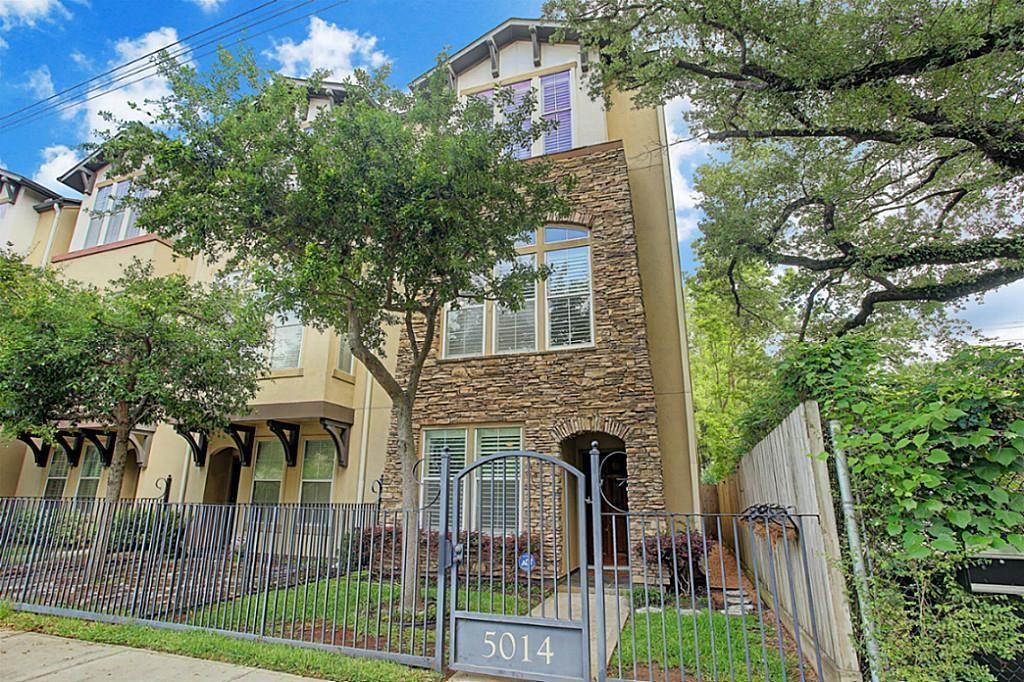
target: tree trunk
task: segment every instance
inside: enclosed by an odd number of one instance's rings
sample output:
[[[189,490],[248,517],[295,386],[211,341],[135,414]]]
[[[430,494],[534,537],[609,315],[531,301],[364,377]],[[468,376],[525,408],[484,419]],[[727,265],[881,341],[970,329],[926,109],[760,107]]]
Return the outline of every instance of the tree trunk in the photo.
[[[109,502],[117,502],[120,498],[120,492],[122,485],[128,450],[129,440],[131,429],[127,424],[119,424],[116,429],[116,434],[112,459],[108,470],[106,494],[105,499]]]
[[[401,469],[402,501],[402,540],[403,544],[402,581],[403,589],[402,600],[406,608],[414,609],[419,601],[419,573],[426,568],[419,565],[418,558],[420,527],[419,511],[420,503],[419,494],[420,488],[415,471],[417,456],[412,418],[413,401],[406,395],[403,399],[395,402],[397,449]],[[430,500],[423,500],[424,504]]]
[[[123,421],[116,427],[114,449],[108,470],[106,494],[103,502],[97,502],[97,531],[89,553],[87,572],[87,582],[92,583],[102,576],[114,527],[115,517],[121,489],[131,427]]]

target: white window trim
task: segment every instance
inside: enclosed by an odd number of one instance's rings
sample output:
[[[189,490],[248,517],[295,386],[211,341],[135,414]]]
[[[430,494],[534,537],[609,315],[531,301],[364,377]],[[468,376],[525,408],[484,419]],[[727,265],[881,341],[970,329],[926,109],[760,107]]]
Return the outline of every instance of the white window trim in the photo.
[[[487,345],[486,341],[488,322],[488,306],[486,301],[479,303],[471,303],[473,307],[481,307],[483,311],[483,318],[481,328],[481,340],[479,352],[472,353],[461,355],[451,356],[448,351],[448,314],[452,309],[450,303],[445,305],[442,323],[443,332],[442,337],[442,359],[449,359],[460,360],[470,358],[478,358],[487,356]],[[461,306],[463,309],[471,306]]]
[[[331,451],[333,454],[333,444],[328,436],[322,437],[307,438],[303,440],[302,455],[302,461],[299,465],[299,481],[298,502],[303,503],[302,496],[303,484],[308,482],[321,483],[326,482],[329,484],[328,495],[328,504],[333,498],[335,476],[337,465],[336,460],[332,453],[331,462],[331,475],[329,479],[306,479],[303,474],[303,470],[307,453],[308,446],[310,442],[328,442],[331,446]],[[282,473],[282,486],[283,484],[283,471]]]
[[[473,500],[466,510],[466,514],[470,516],[464,530],[477,531],[481,530],[478,526],[479,515],[470,513],[474,510],[481,508],[481,486],[477,486],[476,477],[471,475],[463,479],[470,486],[469,495],[463,495],[468,500]],[[525,497],[523,484],[521,459],[512,460],[519,469],[519,477],[516,483],[516,509],[514,527],[506,529],[508,533],[517,535],[522,531],[525,515],[522,508],[522,504]],[[472,459],[467,464],[477,461],[482,458],[479,452],[479,432],[488,429],[514,428],[519,431],[520,450],[523,450],[523,426],[472,426],[473,442]],[[491,530],[497,530],[492,525]],[[482,471],[477,469],[474,473]]]
[[[97,458],[100,457],[99,452],[95,450],[95,446],[89,445],[82,452],[82,460],[79,467],[79,476],[76,482],[74,497],[77,499],[94,499],[100,496],[100,485],[102,481],[103,469],[102,460],[100,460],[100,472],[95,476],[83,476],[85,470],[84,466],[90,450],[94,451]],[[92,498],[80,498],[80,492],[83,481],[91,481],[96,480],[96,490]]]
[[[115,214],[107,211],[111,209],[102,209],[105,214],[101,218],[97,235],[97,243],[90,246],[86,245],[96,203],[101,189],[109,187],[108,203],[113,204],[117,187],[122,183],[129,182],[128,194],[132,191],[133,178],[128,178],[105,183],[92,192],[92,202],[88,211],[82,211],[84,219],[80,242],[77,250],[100,247],[119,243],[134,238],[125,236],[131,218],[137,209],[133,207],[125,207],[118,230],[118,234],[116,238],[109,241],[104,241],[104,237],[109,228],[110,222]],[[136,237],[146,234],[140,231]]]
[[[594,316],[595,304],[593,282],[593,240],[589,238],[586,244],[561,248],[545,249],[545,266],[547,262],[546,255],[553,251],[566,250],[586,246],[588,250],[588,292],[590,299],[589,313],[590,335],[590,343],[563,345],[553,345],[550,340],[551,334],[551,316],[548,311],[550,299],[547,294],[547,281],[544,282],[544,301],[546,317],[545,332],[545,342],[544,346],[546,350],[564,350],[592,348],[596,346],[596,329]],[[552,242],[557,244],[562,242]]]
[[[471,442],[470,435],[470,428],[463,426],[438,426],[423,428],[421,434],[421,454],[424,470],[420,485],[420,524],[432,530],[430,519],[431,512],[435,512],[440,516],[440,494],[435,502],[432,498],[427,498],[427,481],[436,482],[440,486],[445,484],[441,478],[429,475],[428,448],[428,432],[459,430],[464,432],[463,441],[464,439],[465,464],[469,463]],[[460,528],[464,525],[468,496],[463,494],[463,502],[462,509],[458,510]],[[449,472],[453,479],[458,470],[453,470]],[[435,510],[431,505],[431,501],[437,506]]]
[[[66,492],[68,480],[70,476],[70,463],[63,476],[52,476],[55,458],[59,455],[53,454],[48,465],[46,475],[43,480],[41,495],[40,496],[45,498],[48,484],[51,480],[62,480],[63,484],[59,495],[51,499],[59,499],[63,498]]]

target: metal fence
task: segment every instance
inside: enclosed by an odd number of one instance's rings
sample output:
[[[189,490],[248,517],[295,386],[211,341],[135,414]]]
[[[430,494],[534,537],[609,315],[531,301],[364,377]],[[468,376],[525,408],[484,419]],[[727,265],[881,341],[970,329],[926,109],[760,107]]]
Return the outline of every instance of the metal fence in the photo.
[[[178,504],[154,500],[107,502],[103,500],[0,498],[0,599],[24,610],[175,628],[200,628],[240,637],[283,642],[440,669],[452,650],[472,651],[504,670],[556,659],[561,649],[540,639],[529,645],[530,626],[559,635],[598,679],[688,681],[823,680],[815,607],[800,609],[782,602],[809,578],[812,562],[825,560],[802,551],[799,536],[813,531],[817,518],[760,510],[731,515],[696,515],[626,511],[584,487],[581,471],[533,453],[516,453],[521,485],[503,512],[475,507],[472,500],[496,473],[497,462],[454,473],[427,510],[387,510],[375,504],[322,505]],[[529,679],[557,679],[537,667],[527,667]],[[783,611],[811,619],[809,623],[786,621]],[[723,537],[748,539],[732,550]],[[596,514],[591,499],[603,500]]]

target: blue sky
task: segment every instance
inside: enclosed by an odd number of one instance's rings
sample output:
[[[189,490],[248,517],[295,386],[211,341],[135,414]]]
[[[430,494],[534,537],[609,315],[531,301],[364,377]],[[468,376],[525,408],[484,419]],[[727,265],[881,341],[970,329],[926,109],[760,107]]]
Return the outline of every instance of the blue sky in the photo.
[[[100,73],[261,4],[261,0],[0,0],[0,117]],[[279,0],[261,11],[261,15],[300,5],[298,9],[248,30],[246,42],[264,66],[301,76],[316,68],[329,68],[338,79],[357,67],[391,62],[396,84],[404,84],[430,66],[440,47],[460,47],[510,16],[539,16],[541,1],[503,2],[492,0],[453,2],[382,0]],[[75,147],[88,139],[91,130],[103,125],[101,110],[128,116],[128,103],[163,94],[167,85],[153,77],[67,110],[0,132],[0,166],[66,191],[54,178],[74,164],[80,153]],[[709,156],[709,147],[688,139],[682,120],[683,103],[676,101],[665,106],[671,138],[678,141],[669,148],[683,269],[692,271],[694,264],[689,245],[699,234],[699,196],[692,188],[693,171]],[[1006,339],[1024,340],[1024,282],[989,294],[983,302],[971,302],[964,311],[967,319],[981,329]],[[194,47],[216,33],[185,41]],[[195,50],[201,55],[213,46]],[[212,57],[198,57],[201,65]]]

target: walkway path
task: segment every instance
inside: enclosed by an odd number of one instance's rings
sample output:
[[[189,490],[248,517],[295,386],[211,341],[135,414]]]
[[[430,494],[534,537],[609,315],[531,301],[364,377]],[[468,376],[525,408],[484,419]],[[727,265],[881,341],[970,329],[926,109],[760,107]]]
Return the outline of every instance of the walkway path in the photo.
[[[0,678],[7,682],[25,682],[32,680],[71,682],[122,680],[144,680],[148,682],[186,682],[193,680],[208,682],[301,682],[310,678],[163,653],[112,645],[99,644],[28,632],[0,631]]]

